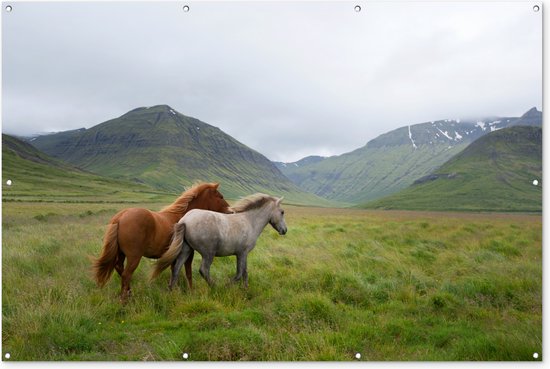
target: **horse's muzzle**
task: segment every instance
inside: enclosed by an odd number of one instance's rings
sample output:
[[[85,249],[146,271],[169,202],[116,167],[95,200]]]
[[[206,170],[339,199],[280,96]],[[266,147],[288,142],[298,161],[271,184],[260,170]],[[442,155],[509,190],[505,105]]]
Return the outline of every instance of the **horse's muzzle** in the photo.
[[[287,228],[285,227],[281,229],[280,228],[279,233],[281,235],[285,235],[287,232]]]

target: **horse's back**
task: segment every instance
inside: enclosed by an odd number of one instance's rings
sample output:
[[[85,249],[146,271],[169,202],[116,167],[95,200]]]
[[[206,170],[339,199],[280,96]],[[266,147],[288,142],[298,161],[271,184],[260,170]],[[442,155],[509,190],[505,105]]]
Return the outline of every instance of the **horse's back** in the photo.
[[[165,219],[157,213],[144,208],[128,208],[123,211],[118,220],[119,228],[119,243],[122,250],[127,256],[130,254],[140,254],[147,257],[159,257],[165,250],[171,236],[173,223]]]
[[[123,227],[129,229],[135,228],[136,229],[142,229],[146,230],[152,227],[155,221],[152,212],[147,209],[141,208],[129,208],[124,210],[118,220],[119,227]]]
[[[196,230],[201,232],[206,231],[211,231],[219,228],[224,221],[226,215],[212,211],[199,209],[193,209],[184,215],[178,223],[185,223],[187,228],[188,226],[190,230]]]
[[[236,214],[223,214],[205,210],[192,210],[180,220],[180,223],[184,223],[186,227],[185,232],[185,240],[190,246],[201,254],[205,252],[212,253],[216,256],[224,256],[233,255],[239,251],[239,249],[247,246],[247,234],[246,223],[242,222],[242,217]]]
[[[212,211],[197,209],[193,209],[186,214],[180,221],[179,223],[184,223],[186,227],[185,232],[185,240],[195,249],[200,252],[202,252],[203,245],[213,246],[213,244],[219,243],[221,225],[224,221],[224,215]]]

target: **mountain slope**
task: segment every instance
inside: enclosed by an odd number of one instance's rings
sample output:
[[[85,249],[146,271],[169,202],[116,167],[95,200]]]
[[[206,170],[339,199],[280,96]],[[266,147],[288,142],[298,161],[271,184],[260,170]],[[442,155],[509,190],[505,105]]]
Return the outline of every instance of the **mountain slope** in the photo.
[[[487,211],[542,211],[542,186],[533,184],[533,180],[542,181],[542,128],[530,126],[516,126],[493,132],[477,140],[430,175],[419,179],[410,187],[400,192],[367,204],[365,207],[374,208],[419,210],[464,210]]]
[[[2,134],[2,176],[3,180],[2,189],[2,201],[18,200],[33,201],[67,201],[72,202],[95,201],[156,201],[161,199],[169,201],[173,195],[157,191],[147,186],[129,182],[102,177],[80,170],[48,156],[27,143],[6,134]],[[12,185],[6,184],[9,179]]]
[[[297,185],[305,190],[330,199],[350,203],[364,203],[399,191],[409,186],[417,179],[429,174],[481,136],[508,127],[519,125],[542,125],[542,113],[533,108],[521,117],[498,118],[494,117],[481,120],[462,121],[458,120],[442,120],[405,126],[381,135],[370,141],[363,147],[346,154],[321,159],[307,160],[303,159],[295,163],[277,163],[280,170]]]
[[[221,190],[227,197],[234,198],[256,192],[264,192],[278,196],[285,196],[289,202],[326,205],[330,202],[311,194],[307,194],[286,178],[267,158],[239,142],[219,129],[193,118],[182,115],[165,104],[148,108],[135,109],[118,118],[103,123],[88,129],[83,129],[38,137],[31,142],[34,146],[50,155],[89,171],[107,176],[141,182],[163,190],[178,192],[196,180],[222,183]]]

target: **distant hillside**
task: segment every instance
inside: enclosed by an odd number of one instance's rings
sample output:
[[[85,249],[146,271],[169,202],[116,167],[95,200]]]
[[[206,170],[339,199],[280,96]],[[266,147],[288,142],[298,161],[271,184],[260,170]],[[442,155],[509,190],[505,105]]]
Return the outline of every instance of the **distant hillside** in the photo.
[[[48,154],[86,170],[106,176],[139,182],[167,191],[180,192],[182,188],[198,180],[222,183],[221,191],[229,198],[235,198],[257,192],[263,192],[278,196],[284,196],[290,202],[308,204],[329,205],[329,201],[303,191],[285,177],[267,158],[239,142],[219,129],[194,118],[188,117],[177,112],[167,105],[137,108],[121,116],[90,128],[39,136],[31,141],[32,145]]]
[[[296,162],[291,163],[277,162],[273,162],[277,167],[278,168],[282,170],[286,170],[287,166],[290,165],[297,167],[314,164],[318,162],[322,161],[326,158],[325,157],[319,156],[310,156],[303,158]]]
[[[27,143],[6,134],[2,134],[2,201],[18,200],[33,201],[58,201],[81,202],[85,201],[142,202],[164,200],[168,201],[173,200],[173,195],[157,191],[147,186],[124,181],[101,177],[78,169],[46,155]],[[12,181],[11,185],[7,184],[8,179]]]
[[[413,185],[402,191],[387,197],[369,203],[364,207],[373,208],[420,210],[518,211],[537,212],[542,211],[542,128],[530,126],[516,126],[493,132],[480,138],[428,176],[418,179]],[[533,185],[534,180],[539,181],[538,185]]]
[[[363,203],[395,193],[411,185],[415,180],[431,173],[452,157],[462,151],[472,142],[488,133],[508,127],[520,125],[542,126],[542,113],[533,108],[521,117],[494,117],[470,121],[452,120],[442,120],[405,126],[381,135],[370,141],[363,147],[346,154],[325,158],[318,157],[314,160],[303,159],[294,163],[278,163],[278,166],[284,174],[302,189],[330,199],[350,203]]]

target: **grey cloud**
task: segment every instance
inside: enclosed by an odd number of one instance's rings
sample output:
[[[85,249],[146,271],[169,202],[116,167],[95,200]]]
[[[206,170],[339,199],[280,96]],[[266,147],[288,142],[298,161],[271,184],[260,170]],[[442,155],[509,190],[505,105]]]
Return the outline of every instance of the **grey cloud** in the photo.
[[[403,125],[437,119],[487,115],[519,115],[531,107],[542,105],[542,14],[533,12],[530,3],[472,3],[408,2],[363,4],[363,11],[357,14],[350,3],[193,2],[190,13],[182,13],[180,3],[73,3],[16,3],[12,13],[3,15],[3,131],[20,135],[93,126],[139,106],[168,104],[179,111],[216,126],[273,160],[293,161],[310,154],[331,155],[353,150],[380,134]]]

